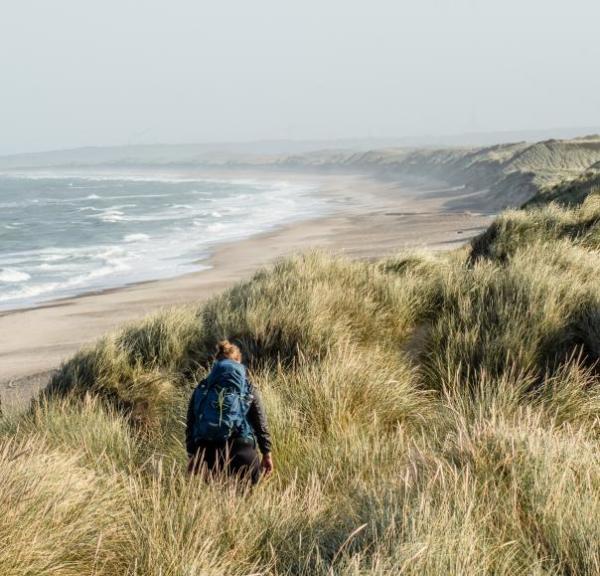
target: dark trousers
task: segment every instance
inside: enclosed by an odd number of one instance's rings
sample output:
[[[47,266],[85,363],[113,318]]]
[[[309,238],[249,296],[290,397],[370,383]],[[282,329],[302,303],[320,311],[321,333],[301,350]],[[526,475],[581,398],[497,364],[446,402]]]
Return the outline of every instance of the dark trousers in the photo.
[[[188,465],[188,472],[192,474],[206,474],[207,479],[224,474],[230,476],[235,476],[244,481],[256,484],[260,478],[260,460],[253,441],[239,438],[219,443],[209,442],[201,442],[197,444],[195,454]]]

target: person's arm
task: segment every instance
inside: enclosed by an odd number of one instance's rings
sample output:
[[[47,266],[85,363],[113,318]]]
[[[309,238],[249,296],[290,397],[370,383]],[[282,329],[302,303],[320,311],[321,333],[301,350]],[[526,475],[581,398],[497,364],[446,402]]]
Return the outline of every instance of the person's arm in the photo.
[[[253,398],[249,408],[248,416],[248,420],[254,431],[259,448],[263,456],[261,464],[266,474],[270,474],[273,470],[273,465],[271,453],[272,446],[270,433],[268,427],[266,415],[260,394],[257,388],[249,381],[249,391]]]
[[[194,392],[191,397],[188,405],[186,423],[186,449],[189,457],[193,456],[196,448],[192,436],[193,424],[194,416]]]

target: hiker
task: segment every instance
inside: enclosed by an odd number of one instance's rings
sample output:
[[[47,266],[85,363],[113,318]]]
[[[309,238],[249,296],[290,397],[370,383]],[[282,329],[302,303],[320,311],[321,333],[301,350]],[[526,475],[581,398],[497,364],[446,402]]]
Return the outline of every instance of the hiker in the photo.
[[[191,397],[187,413],[186,446],[189,458],[188,472],[194,474],[201,473],[210,476],[222,472],[240,477],[255,484],[259,481],[262,471],[266,476],[273,472],[273,463],[271,453],[271,441],[263,405],[258,391],[247,377],[246,367],[242,363],[242,355],[239,347],[226,340],[218,342],[216,360],[208,377],[199,383]],[[257,443],[262,455],[260,460],[256,448]]]

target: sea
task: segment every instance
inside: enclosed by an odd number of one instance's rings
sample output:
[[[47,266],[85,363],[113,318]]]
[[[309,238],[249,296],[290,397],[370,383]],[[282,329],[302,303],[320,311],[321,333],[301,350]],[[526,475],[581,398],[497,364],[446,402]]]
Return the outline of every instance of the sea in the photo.
[[[13,309],[34,306],[56,299],[127,285],[132,283],[176,276],[208,268],[207,260],[217,245],[250,237],[290,223],[326,213],[329,206],[315,185],[287,181],[188,177],[155,174],[93,173],[85,172],[26,172],[0,173],[0,309]]]

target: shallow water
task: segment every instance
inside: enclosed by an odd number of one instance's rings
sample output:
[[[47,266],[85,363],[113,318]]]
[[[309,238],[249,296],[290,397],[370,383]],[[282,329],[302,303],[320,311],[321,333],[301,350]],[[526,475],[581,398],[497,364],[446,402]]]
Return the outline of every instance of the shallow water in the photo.
[[[55,298],[124,285],[133,282],[170,277],[202,269],[204,265],[198,262],[208,257],[214,245],[251,236],[289,222],[325,213],[328,208],[315,186],[287,182],[183,178],[115,173],[54,173],[0,174],[0,309],[30,306]]]

